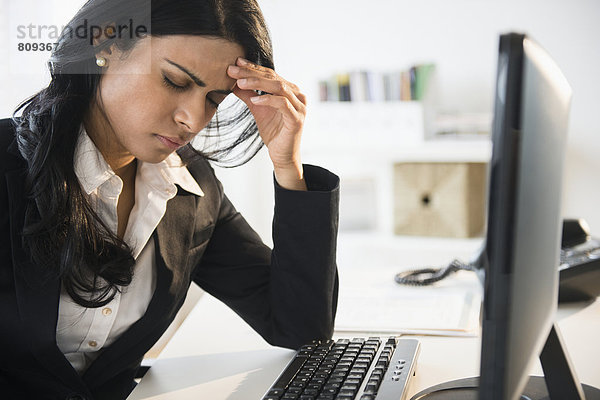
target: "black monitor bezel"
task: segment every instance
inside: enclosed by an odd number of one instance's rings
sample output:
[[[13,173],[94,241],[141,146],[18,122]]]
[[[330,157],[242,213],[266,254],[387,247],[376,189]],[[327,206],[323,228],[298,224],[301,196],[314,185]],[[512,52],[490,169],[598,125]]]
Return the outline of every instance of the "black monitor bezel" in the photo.
[[[496,393],[500,399],[504,390],[502,376],[494,375],[496,371],[502,371],[506,366],[506,349],[508,337],[507,330],[498,330],[498,324],[508,324],[509,300],[502,295],[511,292],[511,269],[513,257],[516,220],[516,203],[521,137],[521,101],[522,97],[524,52],[523,48],[524,34],[511,33],[500,37],[496,94],[492,135],[493,150],[490,165],[490,177],[487,230],[485,253],[483,268],[485,272],[482,330],[482,345],[480,391],[484,393]]]

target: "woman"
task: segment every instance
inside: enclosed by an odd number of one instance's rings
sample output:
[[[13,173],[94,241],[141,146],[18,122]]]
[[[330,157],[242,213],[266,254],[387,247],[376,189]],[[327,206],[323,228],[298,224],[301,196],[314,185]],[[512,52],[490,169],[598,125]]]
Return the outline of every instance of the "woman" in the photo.
[[[129,394],[142,357],[168,327],[184,300],[191,281],[228,304],[271,344],[295,349],[309,340],[331,337],[337,297],[335,250],[337,231],[338,178],[326,170],[300,163],[300,141],[307,100],[297,87],[273,72],[271,42],[256,0],[151,0],[89,0],[68,24],[50,58],[51,84],[18,107],[22,116],[0,121],[0,166],[4,178],[0,190],[0,232],[2,236],[0,276],[0,397],[4,399],[123,399]],[[230,203],[207,160],[244,163],[265,143],[274,166],[275,212],[273,223],[274,250],[268,248]],[[216,112],[219,105],[231,92],[240,106]],[[205,143],[196,151],[189,142],[196,137]],[[90,34],[83,37],[77,27],[87,27]]]

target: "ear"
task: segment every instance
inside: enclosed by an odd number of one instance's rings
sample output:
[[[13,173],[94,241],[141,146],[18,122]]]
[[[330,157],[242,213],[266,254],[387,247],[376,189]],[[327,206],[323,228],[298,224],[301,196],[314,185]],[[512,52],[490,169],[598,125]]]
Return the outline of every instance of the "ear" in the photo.
[[[112,54],[112,46],[110,47],[108,47],[96,53],[97,56],[101,56],[107,59],[110,59]]]
[[[106,26],[102,31],[98,33],[94,33],[93,41],[94,47],[98,47],[98,46],[111,38],[114,34],[114,27],[110,26]],[[107,59],[109,59],[112,54],[114,43],[109,46],[96,53],[96,55],[101,56]]]

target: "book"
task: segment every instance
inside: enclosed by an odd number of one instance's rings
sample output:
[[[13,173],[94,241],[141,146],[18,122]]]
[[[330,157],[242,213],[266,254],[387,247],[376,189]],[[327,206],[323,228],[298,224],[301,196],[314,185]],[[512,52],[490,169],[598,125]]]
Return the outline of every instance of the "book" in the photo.
[[[379,102],[385,100],[384,86],[383,77],[380,72],[372,71],[367,71],[366,74],[367,83],[368,101],[375,102]]]
[[[319,82],[319,100],[322,101],[328,101],[330,100],[329,95],[329,87],[330,85],[328,81],[322,81],[324,80],[320,81]]]
[[[333,77],[327,81],[327,100],[330,101],[336,102],[340,100],[339,95],[339,88],[337,80]]]
[[[357,70],[350,73],[350,96],[353,101],[368,101],[368,87],[367,76],[366,71],[359,71]]]
[[[385,97],[385,101],[397,101],[401,100],[401,73],[396,71],[392,72],[389,72],[384,75]]]
[[[422,100],[425,96],[427,89],[435,68],[434,64],[423,64],[415,67],[415,78],[414,99],[419,101]]]
[[[400,97],[402,101],[411,101],[412,99],[411,92],[411,88],[410,75],[409,71],[402,71],[401,74],[400,93]]]
[[[413,100],[417,100],[416,95],[416,68],[417,67],[413,66],[408,70],[409,75],[411,99]]]
[[[339,101],[351,101],[350,84],[350,75],[347,73],[342,73],[337,75],[336,80],[338,85],[339,97]]]

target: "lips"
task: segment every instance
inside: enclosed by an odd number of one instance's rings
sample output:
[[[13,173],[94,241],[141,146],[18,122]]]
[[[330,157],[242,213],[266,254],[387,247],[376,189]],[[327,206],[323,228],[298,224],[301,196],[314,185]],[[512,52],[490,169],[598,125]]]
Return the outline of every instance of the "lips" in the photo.
[[[188,142],[189,141],[185,141],[178,138],[164,136],[157,134],[155,134],[158,140],[164,145],[170,149],[175,150],[187,144]]]

